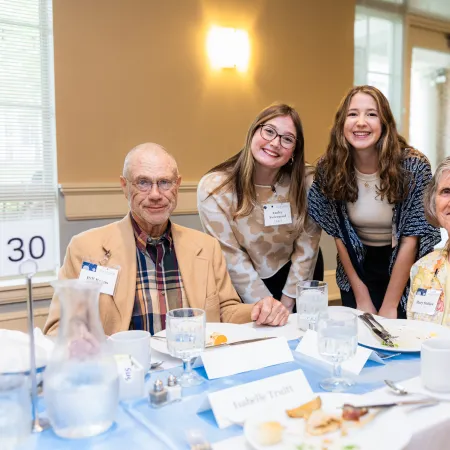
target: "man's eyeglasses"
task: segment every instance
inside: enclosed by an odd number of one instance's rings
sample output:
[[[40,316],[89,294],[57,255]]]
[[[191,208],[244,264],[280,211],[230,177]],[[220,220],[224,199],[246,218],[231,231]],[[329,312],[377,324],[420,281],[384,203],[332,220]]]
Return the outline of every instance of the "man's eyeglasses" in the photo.
[[[260,125],[260,132],[261,136],[264,140],[271,141],[275,139],[279,136],[280,138],[280,143],[283,148],[290,150],[294,148],[297,140],[294,136],[290,135],[282,135],[277,132],[272,126],[268,125]]]
[[[163,179],[156,181],[158,182],[153,182],[148,179],[143,178],[137,180],[133,182],[127,179],[126,180],[134,186],[141,192],[148,192],[152,190],[154,184],[158,185],[157,186],[159,191],[168,191],[176,184],[176,180],[171,180]]]

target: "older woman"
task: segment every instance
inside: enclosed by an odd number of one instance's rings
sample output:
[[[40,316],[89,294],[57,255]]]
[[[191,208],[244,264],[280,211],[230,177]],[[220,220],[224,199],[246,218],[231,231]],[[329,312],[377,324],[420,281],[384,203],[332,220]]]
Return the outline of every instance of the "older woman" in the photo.
[[[450,238],[444,248],[436,250],[417,261],[411,268],[411,287],[407,304],[407,318],[427,321],[450,326],[450,311],[448,306],[450,297],[450,271],[449,254]],[[442,227],[450,234],[450,157],[446,157],[439,165],[425,193],[424,200],[425,212],[427,219],[432,225]]]

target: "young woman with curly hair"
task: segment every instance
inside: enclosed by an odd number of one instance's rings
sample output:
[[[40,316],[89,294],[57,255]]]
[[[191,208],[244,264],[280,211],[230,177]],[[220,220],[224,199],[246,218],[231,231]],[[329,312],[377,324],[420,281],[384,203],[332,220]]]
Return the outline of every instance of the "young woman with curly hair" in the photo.
[[[325,155],[319,160],[315,180],[309,192],[309,214],[324,231],[335,238],[338,257],[338,263],[336,275],[343,305],[380,315],[389,318],[405,317],[409,272],[414,262],[431,251],[440,240],[440,231],[425,220],[423,202],[424,189],[431,179],[431,169],[428,159],[417,150],[410,147],[404,138],[398,134],[394,118],[387,99],[379,90],[371,86],[358,86],[351,89],[339,106],[331,132],[330,140]]]
[[[304,152],[304,139],[301,121],[296,110],[286,104],[274,104],[260,112],[249,128],[243,149],[227,160],[211,169],[201,180],[198,187],[198,211],[205,231],[218,239],[223,250],[232,282],[244,303],[253,303],[265,297],[271,297],[279,300],[292,312],[295,302],[297,281],[316,279],[323,280],[323,259],[318,260],[316,272],[314,271],[319,252],[320,229],[307,215],[307,190],[312,182],[312,168],[305,167]],[[275,208],[279,215],[269,213]]]

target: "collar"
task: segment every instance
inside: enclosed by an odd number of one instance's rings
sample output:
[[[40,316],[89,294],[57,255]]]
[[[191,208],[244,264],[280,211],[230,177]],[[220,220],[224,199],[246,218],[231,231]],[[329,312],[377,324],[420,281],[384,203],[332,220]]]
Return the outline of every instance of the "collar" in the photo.
[[[159,244],[167,243],[170,249],[173,250],[173,240],[171,228],[171,220],[168,221],[168,225],[164,233],[158,238],[153,238],[143,231],[135,220],[132,214],[130,214],[130,217],[135,239],[136,245],[139,250],[145,253],[147,249],[147,245],[151,245],[155,246]]]

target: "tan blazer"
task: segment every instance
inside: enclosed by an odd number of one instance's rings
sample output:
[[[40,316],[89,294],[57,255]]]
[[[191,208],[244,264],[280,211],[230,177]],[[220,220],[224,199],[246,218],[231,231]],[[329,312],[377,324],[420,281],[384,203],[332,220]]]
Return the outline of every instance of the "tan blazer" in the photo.
[[[243,304],[232,285],[221,249],[217,240],[201,232],[172,223],[172,234],[178,262],[188,303],[192,307],[205,309],[208,322],[222,322],[245,323],[251,321],[252,304]],[[106,250],[110,252],[110,258],[106,266],[121,266],[119,277],[114,295],[100,294],[100,317],[106,335],[129,329],[134,304],[136,285],[136,248],[134,236],[129,214],[124,219],[105,226],[87,231],[73,237],[67,249],[63,265],[59,273],[59,279],[69,279],[78,278],[83,260],[98,263],[104,258]],[[54,334],[57,329],[60,317],[60,305],[57,297],[53,296],[47,320],[44,329],[44,333]]]

